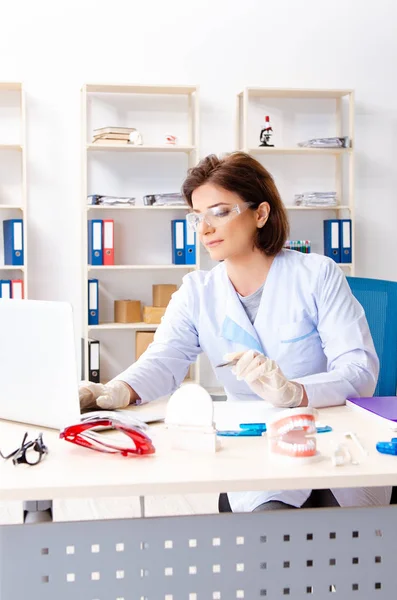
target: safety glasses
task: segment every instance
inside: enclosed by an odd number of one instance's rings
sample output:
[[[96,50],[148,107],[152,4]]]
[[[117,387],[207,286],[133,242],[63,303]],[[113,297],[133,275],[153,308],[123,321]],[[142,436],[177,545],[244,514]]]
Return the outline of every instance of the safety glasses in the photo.
[[[124,456],[135,455],[147,455],[155,453],[155,449],[150,438],[144,432],[142,428],[136,425],[130,425],[117,417],[106,417],[96,416],[91,417],[87,420],[64,428],[60,433],[60,438],[64,440],[96,451],[108,453],[119,453]],[[133,446],[127,446],[127,442],[122,440],[109,438],[107,434],[98,433],[97,428],[116,430],[126,435],[133,444]]]
[[[210,208],[204,213],[188,213],[186,216],[187,223],[196,233],[204,220],[208,226],[216,228],[222,226],[248,209],[249,205],[247,204],[241,205],[235,204],[237,205],[222,205]]]
[[[3,459],[7,459],[11,458],[14,465],[25,463],[31,466],[37,465],[42,459],[44,455],[48,453],[48,449],[45,445],[43,441],[42,433],[35,439],[27,442],[28,432],[25,432],[21,445],[15,450],[7,455],[4,455],[0,450],[0,455]]]

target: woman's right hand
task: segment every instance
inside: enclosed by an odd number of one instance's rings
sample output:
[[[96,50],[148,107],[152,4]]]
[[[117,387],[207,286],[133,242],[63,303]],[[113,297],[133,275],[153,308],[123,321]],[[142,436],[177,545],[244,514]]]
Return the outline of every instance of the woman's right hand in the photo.
[[[79,385],[79,398],[81,410],[94,409],[98,409],[113,410],[119,408],[126,408],[130,403],[131,398],[130,391],[130,387],[122,381],[115,380],[105,384],[100,384],[87,381],[81,381]]]

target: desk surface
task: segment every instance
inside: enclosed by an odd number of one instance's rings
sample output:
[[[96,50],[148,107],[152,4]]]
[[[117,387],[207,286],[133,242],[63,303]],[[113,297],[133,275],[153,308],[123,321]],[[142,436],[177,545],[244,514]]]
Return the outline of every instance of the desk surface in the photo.
[[[45,442],[49,448],[49,454],[38,466],[32,467],[25,465],[14,466],[10,460],[0,462],[0,500],[54,499],[167,494],[204,493],[230,491],[340,487],[359,487],[389,485],[397,485],[397,457],[379,454],[374,446],[378,440],[390,440],[393,434],[387,424],[362,412],[345,406],[321,409],[320,414],[321,423],[333,426],[333,432],[317,435],[317,444],[323,459],[311,464],[295,464],[293,459],[275,462],[268,455],[266,437],[248,438],[221,438],[222,449],[214,454],[208,454],[169,450],[169,432],[162,426],[154,426],[150,434],[156,447],[156,454],[151,456],[128,458],[117,455],[109,455],[85,449],[59,439],[57,431],[43,429]],[[368,451],[368,456],[364,456],[351,440],[346,442],[352,455],[361,464],[333,467],[331,460],[332,449],[336,441],[344,441],[343,433],[349,430],[354,431]],[[0,421],[0,439],[3,452],[12,451],[20,441],[24,432],[37,433],[36,427]],[[158,412],[160,407],[153,402],[151,410]],[[140,409],[135,408],[137,416]]]

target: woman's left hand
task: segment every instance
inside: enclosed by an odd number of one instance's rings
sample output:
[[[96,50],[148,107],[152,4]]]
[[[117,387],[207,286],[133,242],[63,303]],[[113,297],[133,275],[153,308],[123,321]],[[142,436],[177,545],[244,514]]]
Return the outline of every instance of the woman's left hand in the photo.
[[[254,393],[263,399],[269,401],[275,406],[288,408],[300,406],[304,396],[304,389],[302,385],[296,382],[287,380],[276,362],[261,354],[253,350],[249,350],[244,352],[227,354],[223,357],[225,361],[237,360],[237,363],[232,367],[232,371],[236,376],[238,380],[245,380]]]

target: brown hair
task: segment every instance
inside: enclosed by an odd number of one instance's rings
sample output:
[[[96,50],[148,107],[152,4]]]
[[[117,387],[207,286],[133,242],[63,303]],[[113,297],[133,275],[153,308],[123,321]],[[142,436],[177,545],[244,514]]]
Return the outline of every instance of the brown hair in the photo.
[[[289,224],[287,214],[272,176],[259,162],[249,155],[243,152],[234,152],[219,158],[213,154],[206,157],[199,162],[197,166],[189,169],[188,174],[182,186],[182,192],[188,204],[192,207],[192,192],[205,183],[211,183],[227,190],[236,193],[245,202],[249,204],[249,208],[256,210],[262,202],[268,202],[270,206],[269,216],[264,227],[258,228],[254,245],[267,255],[272,256],[277,254],[283,247],[289,233]]]

